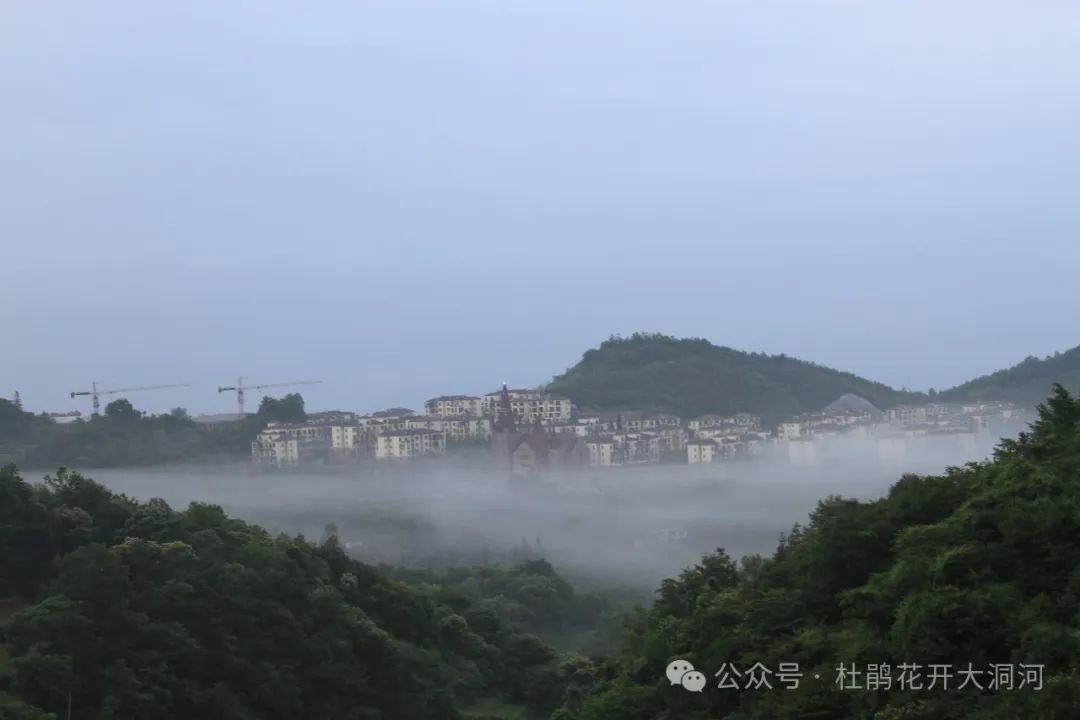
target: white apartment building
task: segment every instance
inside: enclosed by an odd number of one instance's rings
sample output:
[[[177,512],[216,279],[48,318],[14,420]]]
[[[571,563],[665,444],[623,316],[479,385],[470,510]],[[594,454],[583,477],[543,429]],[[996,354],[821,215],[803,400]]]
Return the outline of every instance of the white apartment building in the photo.
[[[728,428],[746,430],[757,430],[760,426],[760,417],[746,413],[739,413],[733,416],[724,416],[716,414],[703,415],[692,419],[687,422],[687,427],[694,432],[714,428]]]
[[[688,464],[708,464],[713,463],[717,445],[714,441],[706,439],[696,440],[698,439],[687,442],[686,447]]]
[[[449,441],[461,441],[473,439],[480,440],[488,440],[492,434],[492,418],[460,415],[458,416],[418,416],[405,419],[405,429],[426,429],[443,433]]]
[[[262,465],[281,467],[298,465],[300,461],[299,441],[295,439],[290,439],[275,437],[264,437],[260,435],[252,444],[252,458],[255,463]]]
[[[685,449],[688,438],[687,430],[681,427],[662,426],[651,429],[649,432],[656,434],[659,438],[660,447],[662,451],[681,451]]]
[[[590,465],[595,466],[609,466],[622,464],[616,450],[617,443],[612,437],[590,436],[584,439],[589,452]]]
[[[324,457],[330,449],[331,428],[327,425],[307,423],[290,424],[280,423],[272,423],[257,435],[251,446],[253,461],[259,464],[273,465],[279,467],[299,464],[304,461]]]
[[[623,439],[623,463],[645,463],[658,462],[660,458],[661,444],[660,438],[657,434],[644,432],[628,434]]]
[[[432,430],[422,429],[408,429],[393,431],[379,435],[376,441],[375,452],[376,458],[383,459],[395,459],[412,458],[430,455],[440,455],[446,453],[446,437],[443,433]]]
[[[462,395],[446,395],[427,400],[424,405],[426,415],[436,417],[457,417],[461,416],[478,417],[484,414],[484,402],[482,398],[476,396]]]
[[[516,422],[520,425],[532,425],[538,420],[544,424],[557,424],[569,422],[572,414],[572,404],[569,398],[537,391],[517,389],[508,391],[511,408]],[[483,401],[483,413],[497,418],[501,402],[502,390],[485,394]]]
[[[375,441],[382,423],[374,422],[362,423],[356,422],[351,424],[331,425],[331,449],[335,455],[343,457],[355,457],[369,454],[374,451]]]
[[[686,447],[688,464],[708,464],[733,459],[742,452],[750,452],[743,441],[722,441],[706,439],[696,439],[687,443]]]
[[[899,405],[885,410],[885,418],[890,424],[904,426],[917,424],[944,419],[959,412],[961,408],[941,403],[932,403],[924,405]]]
[[[590,465],[599,466],[610,466],[659,462],[661,447],[661,437],[653,433],[618,433],[609,435],[593,435],[586,438],[585,443],[589,451]]]

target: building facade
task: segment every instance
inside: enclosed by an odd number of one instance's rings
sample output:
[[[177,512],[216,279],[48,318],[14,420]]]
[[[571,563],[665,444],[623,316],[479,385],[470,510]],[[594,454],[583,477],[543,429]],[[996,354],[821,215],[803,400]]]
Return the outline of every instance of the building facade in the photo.
[[[462,395],[448,395],[429,399],[424,403],[425,415],[435,417],[458,417],[462,416],[473,417],[481,417],[484,413],[484,402],[482,398],[476,396]]]
[[[425,456],[446,454],[446,436],[441,432],[425,429],[407,429],[388,432],[377,437],[375,449],[375,457],[381,459],[407,459]]]
[[[570,421],[572,414],[572,404],[569,398],[537,391],[519,389],[506,391],[515,422],[519,426],[529,426],[537,424],[548,425],[566,423]],[[502,411],[503,390],[485,394],[483,401],[483,413],[497,419]]]

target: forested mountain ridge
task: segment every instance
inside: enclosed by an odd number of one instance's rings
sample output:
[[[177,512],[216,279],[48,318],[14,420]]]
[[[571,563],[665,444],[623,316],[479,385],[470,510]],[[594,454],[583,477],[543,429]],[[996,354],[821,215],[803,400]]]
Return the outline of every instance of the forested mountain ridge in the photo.
[[[219,507],[195,503],[180,513],[159,500],[141,503],[111,492],[76,473],[61,471],[39,486],[30,486],[9,466],[0,473],[0,607],[23,607],[0,625],[0,716],[5,720],[32,720],[68,716],[89,720],[129,718],[233,720],[239,718],[445,720],[491,717],[465,711],[475,704],[511,708],[516,718],[544,718],[563,701],[569,687],[594,682],[592,663],[582,657],[559,654],[533,634],[516,629],[499,614],[500,607],[515,608],[525,622],[573,623],[574,596],[546,562],[535,560],[491,578],[506,595],[496,604],[440,587],[409,587],[387,577],[382,571],[348,558],[332,535],[319,545],[268,532],[227,516]]]
[[[734,414],[742,411],[760,415],[770,424],[804,412],[816,412],[846,393],[859,394],[881,409],[898,403],[926,401],[925,394],[900,391],[849,373],[782,355],[745,352],[715,345],[704,339],[679,339],[663,335],[636,333],[628,337],[612,337],[584,354],[580,362],[548,383],[547,390],[568,396],[577,406],[609,410],[646,409],[672,413],[685,418],[708,413]]]
[[[597,720],[830,718],[1011,720],[1017,718],[1071,719],[1080,715],[1080,400],[1058,385],[1030,429],[1015,440],[1002,441],[992,460],[949,470],[940,476],[904,476],[881,499],[869,503],[832,497],[818,504],[806,527],[795,527],[770,558],[748,557],[737,564],[720,551],[661,586],[656,602],[626,637],[615,675],[566,705],[556,716],[559,720]],[[728,663],[744,673],[757,662],[776,673],[781,663],[796,663],[803,679],[792,691],[771,677],[772,690],[748,688],[742,678],[733,689],[720,690],[713,676]],[[887,689],[841,689],[835,684],[841,664],[860,670],[887,665],[894,681]],[[664,669],[675,657],[691,662],[710,679],[701,695],[669,684]],[[960,676],[947,688],[926,686],[933,664],[975,672],[975,684],[959,690]],[[900,683],[901,664],[920,665],[921,689]],[[1018,676],[1010,687],[990,681],[993,666],[1012,667]],[[1021,682],[1022,665],[1041,668],[1041,681]]]
[[[1026,407],[1033,407],[1044,399],[1055,382],[1073,391],[1080,389],[1080,345],[1071,349],[1041,359],[1031,356],[1011,367],[976,378],[940,393],[937,398],[944,401],[966,402],[981,400],[1007,400]]]

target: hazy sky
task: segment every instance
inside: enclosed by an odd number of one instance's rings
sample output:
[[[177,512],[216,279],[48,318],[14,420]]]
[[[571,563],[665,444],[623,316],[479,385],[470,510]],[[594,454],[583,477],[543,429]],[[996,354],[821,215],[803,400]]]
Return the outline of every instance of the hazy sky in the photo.
[[[233,403],[213,390],[241,373],[256,383],[316,377],[325,384],[304,389],[310,407],[368,410],[392,404],[416,406],[429,395],[543,383],[610,334],[643,330],[698,336],[742,349],[789,353],[900,386],[944,387],[993,369],[1080,343],[1075,319],[1080,300],[1080,2],[731,0],[660,2],[577,0],[458,2],[48,2],[0,3],[0,395],[19,389],[31,410],[89,409],[66,394],[97,380],[107,387],[188,381],[192,388],[130,397],[140,408],[227,411]]]

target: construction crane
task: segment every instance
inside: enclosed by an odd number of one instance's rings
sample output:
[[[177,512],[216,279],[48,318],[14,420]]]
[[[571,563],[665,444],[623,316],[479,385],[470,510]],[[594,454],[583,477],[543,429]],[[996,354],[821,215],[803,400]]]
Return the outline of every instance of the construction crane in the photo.
[[[238,416],[244,417],[245,392],[250,390],[301,385],[318,384],[322,382],[318,380],[308,380],[276,383],[256,385],[244,385],[242,377],[239,377],[236,386],[227,386],[218,388],[218,392],[235,391],[237,396],[238,408]]]
[[[121,393],[172,388],[188,387],[188,384],[170,384],[103,390],[98,388],[97,381],[92,382],[91,390],[85,391],[74,391],[70,393],[70,397],[74,398],[78,396],[90,396],[92,400],[93,415],[100,415],[100,396]]]

